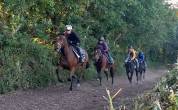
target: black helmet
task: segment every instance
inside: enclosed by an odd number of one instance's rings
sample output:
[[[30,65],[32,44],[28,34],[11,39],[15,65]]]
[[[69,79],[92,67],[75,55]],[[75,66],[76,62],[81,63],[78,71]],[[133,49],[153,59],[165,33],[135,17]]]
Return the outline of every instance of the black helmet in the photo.
[[[141,51],[139,51],[140,56],[142,54],[144,53]]]
[[[129,50],[130,49],[134,47],[131,45],[128,46]]]

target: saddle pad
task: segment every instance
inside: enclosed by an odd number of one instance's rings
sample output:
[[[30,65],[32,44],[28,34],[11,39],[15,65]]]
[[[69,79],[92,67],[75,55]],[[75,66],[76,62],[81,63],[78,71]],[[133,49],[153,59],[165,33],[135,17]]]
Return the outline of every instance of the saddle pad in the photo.
[[[80,49],[82,59],[85,59],[85,50],[80,47],[79,46],[79,51]],[[72,49],[75,55],[79,58],[80,57],[77,51],[73,46]]]

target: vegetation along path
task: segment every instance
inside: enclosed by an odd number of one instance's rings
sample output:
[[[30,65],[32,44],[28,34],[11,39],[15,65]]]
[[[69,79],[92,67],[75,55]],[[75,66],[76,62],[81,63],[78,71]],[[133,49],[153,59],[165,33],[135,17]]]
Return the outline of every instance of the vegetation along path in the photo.
[[[147,71],[145,81],[141,84],[136,84],[134,76],[134,83],[131,85],[129,84],[127,79],[126,76],[118,77],[115,78],[115,82],[114,87],[111,87],[111,83],[106,81],[106,79],[103,80],[103,86],[99,86],[99,82],[95,80],[91,81],[86,81],[81,83],[81,87],[77,89],[74,86],[74,91],[71,92],[67,89],[69,88],[67,84],[60,84],[55,86],[39,89],[22,91],[20,90],[2,95],[0,97],[0,110],[103,110],[106,105],[106,101],[103,99],[103,95],[106,95],[105,87],[106,87],[111,90],[112,93],[114,93],[120,88],[122,88],[122,92],[116,97],[115,102],[115,103],[127,98],[131,98],[143,93],[144,92],[152,89],[161,76],[165,75],[167,71],[165,70],[160,69],[158,70],[151,70]]]

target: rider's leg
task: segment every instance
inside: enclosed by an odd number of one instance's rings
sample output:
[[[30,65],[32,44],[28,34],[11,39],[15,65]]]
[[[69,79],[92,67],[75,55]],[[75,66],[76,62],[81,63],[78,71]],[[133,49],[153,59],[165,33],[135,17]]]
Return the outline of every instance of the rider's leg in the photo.
[[[80,48],[76,46],[76,49],[79,55],[79,62],[82,62],[82,56],[80,50]]]
[[[127,56],[126,61],[125,59],[125,63],[129,62],[131,60],[130,56]]]
[[[147,66],[147,64],[145,60],[144,59],[144,64],[146,68]]]
[[[114,63],[114,61],[110,53],[108,52],[109,63],[112,64]]]

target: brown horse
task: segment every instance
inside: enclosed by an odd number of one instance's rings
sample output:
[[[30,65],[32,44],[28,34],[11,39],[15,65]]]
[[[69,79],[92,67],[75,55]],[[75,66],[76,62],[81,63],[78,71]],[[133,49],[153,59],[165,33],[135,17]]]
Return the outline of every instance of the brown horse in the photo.
[[[100,81],[100,86],[101,84],[101,79],[102,81],[101,73],[104,72],[106,76],[106,77],[108,81],[108,70],[110,73],[110,75],[112,79],[112,86],[114,82],[114,68],[115,68],[114,64],[109,64],[109,62],[106,55],[102,54],[101,50],[97,48],[95,48],[94,53],[95,66],[97,71],[98,77]]]
[[[59,35],[56,40],[55,45],[55,49],[59,51],[61,49],[65,50],[64,51],[64,52],[61,58],[57,67],[58,67],[56,71],[59,82],[60,80],[58,72],[60,66],[61,67],[64,69],[68,69],[70,72],[70,81],[71,79],[70,89],[72,92],[72,87],[74,79],[75,78],[77,78],[77,86],[81,85],[80,84],[80,80],[83,75],[81,72],[78,76],[78,74],[76,74],[76,71],[80,69],[81,70],[83,68],[87,68],[89,63],[88,62],[88,55],[86,51],[85,52],[85,58],[83,62],[84,63],[79,63],[79,61],[76,55],[73,50],[73,47],[72,46],[68,44],[66,37],[63,35]]]

